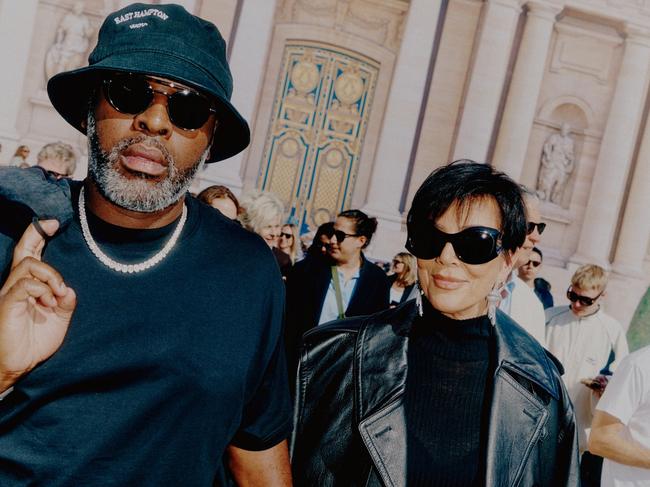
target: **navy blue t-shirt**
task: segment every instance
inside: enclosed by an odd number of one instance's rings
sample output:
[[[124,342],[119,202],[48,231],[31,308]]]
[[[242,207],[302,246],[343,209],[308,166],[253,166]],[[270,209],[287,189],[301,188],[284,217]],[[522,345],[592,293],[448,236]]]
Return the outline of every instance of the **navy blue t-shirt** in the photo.
[[[266,243],[197,200],[187,197],[188,219],[176,245],[164,261],[143,273],[126,275],[109,269],[90,253],[81,233],[78,218],[47,244],[43,259],[57,269],[76,292],[79,302],[61,349],[14,385],[14,391],[0,402],[0,485],[95,486],[210,486],[221,467],[224,450],[230,444],[249,450],[262,450],[278,444],[290,434],[291,410],[281,337],[284,291],[278,267]],[[178,222],[156,230],[130,230],[110,225],[88,214],[93,237],[105,253],[123,263],[143,262],[161,249]],[[0,270],[10,264],[0,251]],[[7,238],[0,235],[0,247],[7,247]]]

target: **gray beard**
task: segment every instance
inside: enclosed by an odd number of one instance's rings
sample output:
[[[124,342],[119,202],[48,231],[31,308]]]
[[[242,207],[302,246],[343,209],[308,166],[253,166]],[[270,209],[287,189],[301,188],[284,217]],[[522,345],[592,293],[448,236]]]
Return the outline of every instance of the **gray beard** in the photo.
[[[107,153],[102,150],[96,128],[94,113],[90,109],[88,117],[87,131],[88,141],[88,175],[102,195],[113,204],[128,210],[145,213],[153,213],[164,209],[178,202],[188,190],[196,174],[203,166],[209,154],[209,146],[194,165],[183,171],[178,170],[173,157],[157,139],[142,134],[131,138],[123,139]],[[129,178],[120,173],[117,167],[120,155],[126,148],[137,143],[142,143],[160,150],[167,164],[168,173],[164,180],[157,182],[153,182],[143,174],[141,178]]]

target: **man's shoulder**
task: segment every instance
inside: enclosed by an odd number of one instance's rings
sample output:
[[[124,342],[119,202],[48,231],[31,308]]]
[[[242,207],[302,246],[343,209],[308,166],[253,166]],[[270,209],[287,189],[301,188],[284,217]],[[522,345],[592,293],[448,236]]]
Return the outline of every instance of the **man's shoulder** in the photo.
[[[650,345],[648,345],[631,353],[623,359],[617,370],[617,374],[620,369],[624,361],[632,366],[643,370],[650,375]]]
[[[545,315],[547,326],[551,326],[566,325],[575,320],[571,319],[572,314],[569,305],[563,305],[561,306],[556,306],[549,308],[545,310]]]

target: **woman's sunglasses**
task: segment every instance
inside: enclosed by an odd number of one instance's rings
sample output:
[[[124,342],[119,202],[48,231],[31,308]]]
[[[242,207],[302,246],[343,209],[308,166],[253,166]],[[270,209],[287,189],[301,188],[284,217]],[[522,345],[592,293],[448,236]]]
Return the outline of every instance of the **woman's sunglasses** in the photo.
[[[536,268],[540,266],[542,262],[540,261],[529,260],[524,266],[532,265],[535,269]]]
[[[161,94],[167,97],[167,110],[170,121],[176,126],[184,130],[196,130],[203,126],[208,120],[211,113],[216,113],[209,99],[205,96],[189,88],[179,86],[173,83],[134,74],[116,74],[102,82],[105,97],[112,107],[122,113],[133,115],[142,113],[152,104],[155,93]],[[183,88],[171,93],[154,89],[150,82],[154,82],[173,88]]]
[[[483,264],[489,262],[498,256],[502,250],[500,242],[502,232],[493,228],[478,226],[468,228],[458,233],[450,234],[441,231],[434,226],[426,226],[415,231],[413,236],[409,236],[406,247],[416,257],[426,260],[436,258],[440,256],[447,242],[451,243],[457,258],[464,263],[472,265]]]
[[[592,298],[580,295],[574,292],[570,286],[567,290],[567,298],[572,302],[578,301],[584,306],[589,306],[593,305],[598,298],[602,295],[602,291],[597,297]]]
[[[280,237],[283,237],[287,239],[291,238],[294,236],[290,233],[286,233],[282,232],[280,233]]]
[[[324,233],[328,238],[332,238],[334,235],[336,238],[338,243],[340,243],[344,241],[346,237],[357,237],[360,235],[356,234],[349,234],[344,232],[340,230],[332,230]]]

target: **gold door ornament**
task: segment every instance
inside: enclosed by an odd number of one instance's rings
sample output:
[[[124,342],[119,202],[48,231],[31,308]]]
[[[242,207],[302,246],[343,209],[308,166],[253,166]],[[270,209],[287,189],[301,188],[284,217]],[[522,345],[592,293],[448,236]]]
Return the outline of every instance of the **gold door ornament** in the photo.
[[[354,187],[379,69],[378,63],[351,51],[338,47],[302,41],[285,45],[282,68],[265,145],[258,185],[261,189],[273,191],[282,199],[289,210],[289,218],[300,225],[301,233],[333,219],[341,210],[348,209]]]

